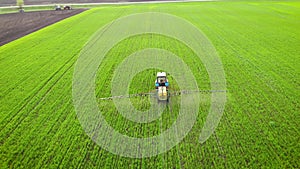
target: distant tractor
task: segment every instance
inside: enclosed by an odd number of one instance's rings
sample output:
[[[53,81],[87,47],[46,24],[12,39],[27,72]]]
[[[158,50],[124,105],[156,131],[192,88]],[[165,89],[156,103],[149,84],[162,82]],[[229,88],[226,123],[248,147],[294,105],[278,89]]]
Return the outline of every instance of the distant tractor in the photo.
[[[71,10],[72,9],[70,5],[69,7],[68,5],[62,7],[61,5],[56,5],[54,9],[57,11],[64,10]]]
[[[20,8],[19,11],[19,13],[24,13],[25,12],[24,8]]]
[[[61,6],[60,5],[56,5],[54,9],[57,11],[60,11],[61,10]]]
[[[23,7],[24,5],[24,0],[17,0],[17,6],[20,8],[18,8],[20,13],[24,13],[25,11]]]
[[[157,91],[157,97],[158,101],[164,101],[168,102],[169,100],[169,96],[170,96],[168,88],[169,88],[169,84],[166,74],[166,72],[158,72],[157,75],[155,82],[155,87]]]
[[[64,6],[64,10],[71,10],[72,9],[71,6]]]

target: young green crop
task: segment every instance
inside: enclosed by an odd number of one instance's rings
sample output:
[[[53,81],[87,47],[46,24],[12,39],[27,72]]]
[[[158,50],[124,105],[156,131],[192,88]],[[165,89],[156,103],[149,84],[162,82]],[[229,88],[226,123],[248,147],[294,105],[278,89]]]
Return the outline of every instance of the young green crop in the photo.
[[[243,168],[299,168],[300,149],[298,145],[299,135],[298,122],[299,110],[299,72],[300,54],[298,49],[300,44],[299,2],[195,2],[189,3],[151,4],[120,6],[106,6],[90,10],[45,28],[27,36],[0,47],[0,113],[0,168],[59,168],[118,168]],[[214,45],[222,61],[225,70],[227,83],[227,102],[225,112],[214,134],[203,145],[197,141],[210,106],[210,94],[200,94],[202,99],[196,124],[182,142],[169,151],[154,157],[141,159],[134,159],[117,156],[101,148],[85,134],[77,118],[72,99],[72,82],[74,65],[83,46],[95,31],[116,18],[134,13],[147,11],[166,12],[186,19],[204,32]],[[147,137],[157,135],[171,126],[176,120],[180,107],[180,96],[171,97],[171,104],[158,120],[144,124],[134,123],[118,113],[112,100],[100,100],[100,98],[111,96],[111,79],[117,65],[131,53],[146,48],[159,48],[168,50],[182,58],[195,75],[198,85],[202,89],[210,89],[209,78],[204,66],[191,49],[180,41],[160,35],[146,34],[124,39],[110,50],[99,67],[95,83],[98,106],[109,124],[121,133],[133,137]],[[140,83],[130,83],[129,93],[147,92],[154,89],[154,84],[156,69],[148,69],[138,74],[133,80]],[[149,106],[149,98],[129,98],[135,107],[145,111]],[[170,75],[171,88],[175,90],[180,89]]]

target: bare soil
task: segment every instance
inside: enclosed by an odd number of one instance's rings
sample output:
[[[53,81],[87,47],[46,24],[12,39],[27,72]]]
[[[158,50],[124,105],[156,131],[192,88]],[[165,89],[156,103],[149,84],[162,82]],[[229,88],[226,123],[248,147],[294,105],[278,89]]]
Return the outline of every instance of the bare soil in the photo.
[[[50,4],[56,4],[73,3],[91,3],[112,2],[117,2],[114,0],[24,0],[24,4],[27,5],[33,5]],[[0,6],[12,6],[16,5],[16,0],[0,0]]]
[[[123,2],[134,2],[151,1],[162,1],[160,0],[24,0],[24,4],[27,5],[34,5],[51,4],[58,4],[75,3],[99,3],[108,2],[112,3]],[[12,6],[16,5],[16,1],[14,0],[0,0],[0,6]]]
[[[31,12],[19,13],[1,14],[0,17],[0,46],[31,33],[66,18],[82,12],[87,9],[74,9],[76,10],[48,11],[41,11]]]

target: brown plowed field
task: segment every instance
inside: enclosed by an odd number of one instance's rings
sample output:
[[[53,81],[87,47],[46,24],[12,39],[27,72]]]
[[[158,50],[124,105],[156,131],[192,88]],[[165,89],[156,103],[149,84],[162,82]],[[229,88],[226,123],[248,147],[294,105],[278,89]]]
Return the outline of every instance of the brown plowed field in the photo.
[[[51,4],[57,4],[74,3],[99,3],[108,2],[112,3],[121,2],[127,2],[144,1],[158,1],[156,0],[24,0],[24,4],[27,5],[34,5]],[[16,5],[16,1],[14,0],[0,0],[0,6],[11,6]]]
[[[80,13],[86,9],[77,9],[75,10],[49,11],[45,11],[29,12],[21,13],[1,14],[0,17],[0,46],[31,33],[51,24],[52,24],[66,18],[74,15]]]
[[[119,2],[116,0],[24,0],[24,4],[27,5],[33,5],[50,4],[56,4],[73,3],[93,3],[110,2]],[[16,5],[16,1],[14,0],[0,0],[0,6],[7,6]]]

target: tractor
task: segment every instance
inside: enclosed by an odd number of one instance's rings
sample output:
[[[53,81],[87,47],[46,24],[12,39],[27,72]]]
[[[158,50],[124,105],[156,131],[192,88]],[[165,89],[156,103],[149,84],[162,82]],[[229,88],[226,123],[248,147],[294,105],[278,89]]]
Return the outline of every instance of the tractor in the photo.
[[[60,11],[61,10],[61,6],[59,5],[55,5],[55,8],[53,8],[57,11]]]
[[[168,88],[169,88],[169,84],[166,74],[166,72],[158,72],[157,75],[155,82],[155,86],[157,93],[157,98],[160,103],[160,101],[167,102],[169,101],[169,96],[170,96]]]
[[[71,6],[64,6],[64,8],[62,9],[67,10],[71,10],[72,9]]]

